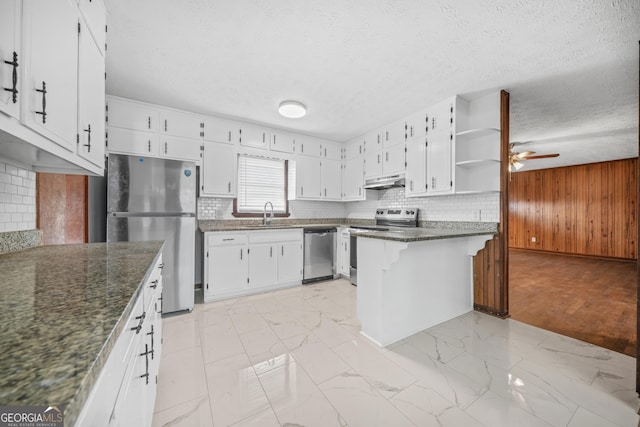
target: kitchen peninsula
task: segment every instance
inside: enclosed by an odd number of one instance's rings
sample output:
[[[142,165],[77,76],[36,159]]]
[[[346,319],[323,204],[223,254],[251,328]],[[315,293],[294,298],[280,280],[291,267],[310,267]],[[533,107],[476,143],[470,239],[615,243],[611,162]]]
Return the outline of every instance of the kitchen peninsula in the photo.
[[[497,231],[489,229],[414,228],[409,230],[391,231],[359,231],[353,234],[358,237],[357,252],[359,271],[357,298],[358,317],[362,325],[361,333],[380,346],[387,346],[413,334],[473,310],[473,279],[472,258]]]
[[[154,339],[143,334],[155,321],[159,324],[160,314],[149,312],[148,307],[155,307],[162,288],[160,270],[163,241],[42,246],[0,255],[0,292],[2,296],[0,303],[0,393],[3,405],[13,406],[34,405],[63,405],[66,425],[94,425],[99,418],[105,424],[114,410],[113,386],[123,384],[120,394],[127,391],[122,379],[126,373],[139,367],[139,363],[129,363],[126,350],[137,351],[136,339]],[[101,409],[79,418],[84,407],[92,404],[94,392],[105,376],[111,377],[106,387],[101,387],[99,399]],[[155,362],[159,365],[161,332],[156,325]],[[154,391],[150,408],[134,396],[130,400],[137,403],[136,411],[153,410]],[[127,347],[115,363],[108,357],[119,351],[124,340]],[[130,331],[131,318],[142,326],[142,331]],[[135,320],[144,304],[146,315],[141,320]]]

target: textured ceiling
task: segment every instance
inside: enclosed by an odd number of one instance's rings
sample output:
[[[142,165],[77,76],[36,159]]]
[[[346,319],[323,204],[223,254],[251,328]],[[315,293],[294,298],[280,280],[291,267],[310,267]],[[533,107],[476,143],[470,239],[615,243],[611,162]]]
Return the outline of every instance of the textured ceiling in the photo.
[[[487,1],[427,0],[242,0],[133,0],[105,0],[108,11],[107,93],[201,113],[238,118],[341,141],[345,141],[455,94],[471,96],[489,90],[505,89],[511,93],[511,140],[532,142],[525,147],[540,154],[560,152],[557,159],[530,161],[522,170],[637,156],[638,140],[638,42],[640,38],[640,2],[636,0],[582,0],[560,1],[495,0]],[[277,105],[284,99],[300,100],[308,106],[308,116],[298,120],[284,119],[277,114]]]

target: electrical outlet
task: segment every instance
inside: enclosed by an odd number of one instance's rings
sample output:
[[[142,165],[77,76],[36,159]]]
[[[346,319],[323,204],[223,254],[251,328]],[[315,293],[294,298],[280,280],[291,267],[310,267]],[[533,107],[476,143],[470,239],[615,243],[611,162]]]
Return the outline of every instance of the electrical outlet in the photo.
[[[537,238],[535,237],[531,237],[531,241],[532,243],[536,243],[537,242]]]

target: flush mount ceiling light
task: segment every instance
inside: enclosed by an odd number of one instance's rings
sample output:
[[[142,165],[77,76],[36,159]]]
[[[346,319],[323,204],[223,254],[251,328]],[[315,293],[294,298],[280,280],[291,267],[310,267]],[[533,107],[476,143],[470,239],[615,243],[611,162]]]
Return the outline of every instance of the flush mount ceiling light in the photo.
[[[306,107],[303,103],[296,101],[291,100],[287,100],[280,103],[278,110],[281,115],[288,118],[300,118],[306,115]]]

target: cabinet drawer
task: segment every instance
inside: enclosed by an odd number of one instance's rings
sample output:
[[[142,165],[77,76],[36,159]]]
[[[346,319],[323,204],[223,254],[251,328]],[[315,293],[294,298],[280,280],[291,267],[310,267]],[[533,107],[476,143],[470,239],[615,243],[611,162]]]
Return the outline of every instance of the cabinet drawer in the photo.
[[[256,243],[278,243],[288,241],[302,241],[302,229],[294,229],[292,230],[264,230],[252,231],[248,233],[249,243],[253,244]]]
[[[215,245],[219,246],[224,245],[234,245],[247,244],[247,232],[230,233],[214,232],[207,237],[207,245],[210,246]]]

